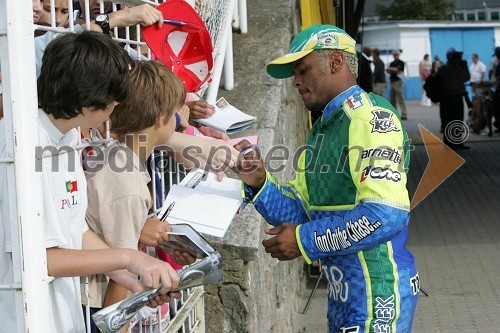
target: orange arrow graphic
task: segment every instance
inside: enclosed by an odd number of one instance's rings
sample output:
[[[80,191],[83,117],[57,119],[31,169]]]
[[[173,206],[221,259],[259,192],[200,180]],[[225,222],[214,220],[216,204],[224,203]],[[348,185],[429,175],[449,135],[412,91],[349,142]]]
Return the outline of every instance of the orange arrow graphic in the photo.
[[[418,124],[429,160],[428,164],[420,181],[416,191],[412,199],[410,207],[413,209],[435,189],[460,167],[465,161],[464,159],[447,146],[422,125]]]

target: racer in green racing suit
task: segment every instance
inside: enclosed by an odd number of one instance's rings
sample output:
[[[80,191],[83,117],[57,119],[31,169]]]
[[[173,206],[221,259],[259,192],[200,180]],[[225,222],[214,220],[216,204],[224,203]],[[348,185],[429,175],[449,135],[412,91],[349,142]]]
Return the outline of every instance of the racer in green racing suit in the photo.
[[[330,100],[323,111],[322,117],[315,122],[307,140],[308,148],[301,153],[298,164],[296,178],[286,186],[280,186],[274,177],[266,171],[264,183],[258,187],[244,186],[245,195],[268,222],[275,226],[285,225],[287,221],[295,225],[295,240],[300,253],[308,264],[320,258],[323,272],[328,281],[328,316],[329,332],[410,332],[419,289],[419,282],[413,257],[406,247],[409,212],[409,200],[406,184],[409,161],[408,140],[396,110],[383,97],[366,93],[358,86],[354,84]],[[292,51],[298,37],[303,33],[317,37],[316,42],[329,33],[332,41],[344,31],[333,26],[315,26],[300,33],[292,43]],[[268,64],[268,72],[277,78],[282,74],[271,71]],[[283,255],[274,254],[281,259],[294,259]],[[297,66],[294,72],[296,79],[301,67]],[[300,84],[295,84],[301,93]],[[275,248],[267,252],[279,251]]]

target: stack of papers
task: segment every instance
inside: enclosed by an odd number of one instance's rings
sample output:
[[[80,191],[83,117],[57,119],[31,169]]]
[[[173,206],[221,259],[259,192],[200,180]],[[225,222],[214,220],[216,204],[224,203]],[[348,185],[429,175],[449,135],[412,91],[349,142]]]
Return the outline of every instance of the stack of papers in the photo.
[[[241,193],[242,182],[240,180],[224,177],[222,181],[218,182],[215,174],[209,173],[199,169],[195,169],[186,176],[181,183],[172,186],[165,200],[159,216],[163,215],[172,202],[176,202],[167,218],[167,222],[171,224],[187,224],[193,227],[196,231],[213,236],[223,238],[235,215],[243,204]]]
[[[251,126],[255,123],[256,117],[246,114],[230,104],[222,97],[216,102],[215,113],[211,117],[204,119],[195,119],[193,120],[205,126],[211,127],[223,132],[230,134],[241,131]]]

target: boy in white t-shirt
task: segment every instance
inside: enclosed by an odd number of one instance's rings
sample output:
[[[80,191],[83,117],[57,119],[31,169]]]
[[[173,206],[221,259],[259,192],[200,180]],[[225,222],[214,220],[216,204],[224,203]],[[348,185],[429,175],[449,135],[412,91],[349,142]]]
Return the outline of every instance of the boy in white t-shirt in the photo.
[[[156,287],[162,283],[161,297],[156,297],[154,305],[168,300],[167,292],[178,284],[179,278],[171,266],[140,251],[129,249],[110,249],[95,233],[88,229],[85,219],[87,204],[86,180],[81,165],[80,152],[66,148],[77,145],[78,135],[76,127],[97,127],[109,118],[115,106],[126,98],[129,88],[128,76],[130,59],[124,50],[108,36],[93,32],[83,32],[79,34],[69,34],[57,38],[48,45],[43,56],[41,73],[38,79],[39,122],[41,151],[41,159],[44,212],[45,238],[48,275],[56,278],[49,286],[51,301],[51,313],[52,332],[85,332],[80,295],[80,276],[107,272],[108,276],[133,292],[137,292],[147,287]],[[0,239],[3,259],[0,268],[0,282],[7,283],[12,280],[12,259],[7,247],[10,242],[9,223],[5,214],[8,190],[3,186],[0,192],[1,216],[0,230],[4,234]],[[0,291],[0,308],[12,307],[13,291]],[[11,315],[1,314],[2,327],[15,328],[17,319]],[[0,135],[0,155],[5,153],[4,135]],[[5,167],[0,172],[0,182],[5,179]],[[3,125],[0,121],[0,133],[4,133]],[[66,149],[67,153],[57,154]]]

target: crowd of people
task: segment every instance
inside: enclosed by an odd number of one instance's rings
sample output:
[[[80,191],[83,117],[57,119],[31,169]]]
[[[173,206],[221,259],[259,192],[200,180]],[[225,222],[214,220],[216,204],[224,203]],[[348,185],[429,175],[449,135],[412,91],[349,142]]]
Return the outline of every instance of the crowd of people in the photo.
[[[445,132],[446,125],[457,120],[464,121],[464,104],[468,109],[469,124],[471,123],[472,111],[476,97],[482,94],[481,89],[486,85],[485,81],[495,82],[499,76],[498,59],[500,48],[496,49],[487,71],[486,65],[480,60],[477,53],[472,53],[470,66],[462,56],[463,52],[458,51],[453,48],[449,48],[446,54],[446,63],[441,62],[439,55],[434,55],[434,60],[431,64],[429,54],[424,55],[418,66],[419,77],[422,85],[421,106],[428,107],[433,106],[433,101],[427,95],[425,84],[429,77],[438,77],[439,85],[433,84],[433,89],[439,89],[440,98],[436,98],[434,102],[439,103],[441,124],[441,133]],[[388,82],[390,88],[389,92],[391,104],[399,111],[402,120],[407,120],[407,111],[403,91],[403,84],[408,78],[405,74],[406,64],[400,58],[400,50],[393,50],[392,55],[394,59],[386,69],[384,63],[380,58],[380,50],[364,46],[358,55],[359,69],[358,84],[365,92],[372,92],[378,95],[385,96]],[[490,92],[493,96],[494,116],[496,130],[498,133],[500,113],[500,89],[494,89]],[[445,135],[443,140],[451,149],[469,149],[463,143],[453,144]],[[470,85],[472,93],[471,99],[466,90],[466,85]]]
[[[359,70],[357,82],[362,89],[366,92],[372,92],[385,97],[385,92],[388,80],[390,83],[389,88],[390,100],[391,104],[396,107],[402,120],[407,120],[407,111],[403,89],[403,84],[408,78],[405,74],[406,64],[400,58],[400,50],[395,49],[391,52],[394,59],[386,69],[384,63],[380,58],[380,51],[376,48],[372,49],[364,45],[361,54],[358,55],[359,63]]]

